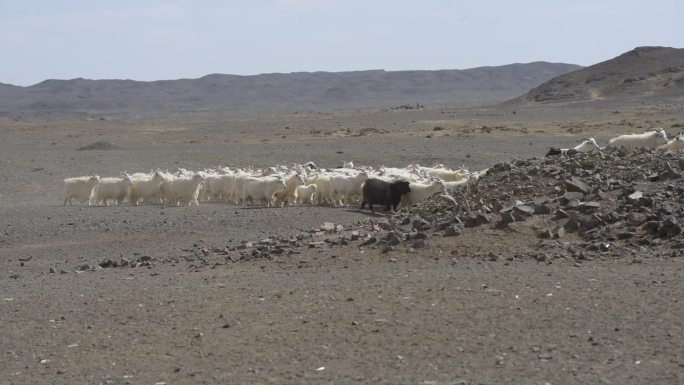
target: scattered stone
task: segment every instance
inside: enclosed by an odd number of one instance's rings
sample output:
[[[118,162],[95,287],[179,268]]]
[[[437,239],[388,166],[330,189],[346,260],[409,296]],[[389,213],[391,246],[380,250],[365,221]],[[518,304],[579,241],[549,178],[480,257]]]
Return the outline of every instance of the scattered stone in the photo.
[[[320,227],[320,231],[323,231],[327,233],[331,233],[335,231],[336,227],[334,223],[330,222],[326,222]]]
[[[499,226],[500,227],[502,227],[510,223],[515,222],[516,222],[516,214],[515,216],[512,212],[508,212],[501,215],[501,220]]]
[[[411,221],[414,230],[421,231],[423,231],[427,230],[431,227],[430,223],[421,217],[416,217]]]
[[[377,242],[377,238],[374,236],[368,236],[367,239],[362,242],[359,246],[367,246]]]
[[[675,217],[671,216],[668,216],[660,223],[658,233],[659,237],[669,238],[678,235],[682,233],[682,228]]]
[[[428,237],[426,233],[424,232],[418,232],[410,237],[413,239],[427,239]]]
[[[576,209],[584,211],[589,211],[593,212],[601,208],[601,203],[599,202],[594,201],[590,201],[588,202],[584,202],[578,205]]]
[[[484,224],[489,223],[491,220],[491,215],[489,214],[483,213],[480,213],[476,214],[472,214],[466,217],[464,221],[466,227],[475,227]]]
[[[647,219],[646,215],[642,213],[636,212],[631,212],[627,214],[626,219],[630,225],[637,226],[643,224]]]
[[[592,190],[592,188],[588,185],[580,180],[574,177],[570,179],[565,181],[567,191],[570,192],[579,192],[585,194],[589,194]]]
[[[118,263],[114,261],[109,259],[105,259],[99,263],[99,266],[103,268],[107,268],[118,267]]]
[[[109,142],[101,141],[99,141],[88,145],[77,148],[79,149],[76,150],[81,151],[102,150],[114,150],[121,149],[121,148]]]
[[[513,207],[513,212],[515,212],[523,216],[531,216],[535,214],[535,209],[529,206],[525,205],[518,205]]]
[[[395,250],[395,247],[392,245],[386,244],[383,248],[382,253],[386,253],[391,252]]]
[[[558,238],[562,238],[565,234],[565,228],[563,226],[559,226],[555,231],[556,237]]]
[[[552,213],[551,212],[551,208],[552,207],[547,204],[543,203],[544,204],[536,204],[534,207],[534,214],[540,215],[544,215]]]
[[[411,247],[415,249],[422,248],[426,246],[425,240],[423,239],[416,239],[411,242]]]
[[[393,231],[388,233],[387,234],[384,239],[387,245],[392,246],[398,245],[401,241],[401,240],[397,234]]]
[[[643,194],[641,191],[636,191],[632,193],[627,197],[629,201],[633,201],[631,202],[638,201],[641,197],[642,199]]]
[[[457,236],[461,234],[461,231],[459,227],[454,225],[451,225],[444,230],[443,236],[446,237],[450,237]]]
[[[551,229],[547,229],[540,233],[539,237],[546,239],[550,239],[554,237],[554,234],[552,230]]]
[[[565,211],[561,209],[557,209],[555,213],[556,220],[557,219],[565,219],[570,217],[570,215]]]
[[[575,201],[580,201],[585,198],[584,197],[584,193],[575,191],[568,191],[560,198],[563,203],[567,204],[568,202]]]

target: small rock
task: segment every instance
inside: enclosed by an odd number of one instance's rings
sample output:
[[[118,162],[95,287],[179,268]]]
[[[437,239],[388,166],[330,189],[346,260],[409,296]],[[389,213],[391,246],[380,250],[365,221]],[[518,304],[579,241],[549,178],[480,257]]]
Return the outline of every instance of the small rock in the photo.
[[[525,216],[530,216],[534,215],[535,211],[535,209],[527,205],[518,205],[513,207],[513,211],[517,213],[519,213]]]
[[[384,239],[387,245],[392,246],[399,244],[401,241],[399,237],[394,231],[387,233],[387,234]]]
[[[457,236],[461,234],[461,231],[459,227],[454,225],[447,227],[444,231],[443,236],[446,237],[450,237]]]
[[[553,238],[554,234],[552,230],[551,229],[547,229],[540,233],[539,237],[547,239],[549,239]]]
[[[593,211],[597,210],[601,208],[601,204],[599,202],[595,201],[588,201],[590,202],[585,202],[578,205],[577,208],[578,209],[582,211]]]
[[[642,199],[643,193],[640,191],[636,191],[629,195],[628,196],[628,201],[635,202],[633,201],[638,201],[641,197]]]
[[[561,209],[557,209],[555,213],[556,220],[557,219],[565,219],[570,217],[570,215],[565,211]]]
[[[416,239],[411,242],[411,247],[415,249],[422,248],[426,246],[425,240],[423,239]]]
[[[386,253],[391,252],[395,250],[395,247],[391,245],[387,244],[383,247],[382,253]]]
[[[491,221],[491,215],[489,214],[483,213],[480,213],[476,214],[471,214],[467,216],[466,217],[464,222],[466,227],[473,227],[488,223]]]
[[[682,233],[682,228],[674,216],[667,216],[660,224],[658,232],[659,236],[667,238],[672,237],[678,235]]]
[[[92,269],[90,265],[86,264],[84,264],[77,267],[77,271],[87,271]]]
[[[362,242],[359,246],[367,246],[377,242],[377,238],[374,236],[368,236],[367,239]]]
[[[412,236],[412,239],[427,239],[427,234],[424,232],[417,232],[416,234]]]
[[[417,217],[412,220],[412,224],[413,228],[414,229],[418,231],[424,231],[430,229],[431,226],[429,222],[424,219],[420,217]]]
[[[100,267],[105,268],[117,267],[118,266],[117,262],[114,261],[109,259],[102,260],[99,264]]]
[[[516,214],[515,216],[512,212],[508,212],[501,215],[501,220],[499,226],[504,226],[508,224],[516,221]]]
[[[584,193],[575,191],[569,191],[564,194],[564,195],[560,197],[561,201],[566,204],[571,201],[580,201],[585,198],[584,197]]]
[[[555,233],[557,238],[562,238],[565,234],[565,228],[563,226],[559,226],[556,230]]]
[[[566,186],[566,190],[569,192],[579,192],[585,194],[589,194],[592,190],[592,188],[588,185],[580,180],[574,177],[570,179],[565,181]]]
[[[391,230],[392,228],[392,226],[388,219],[384,218],[377,220],[377,224],[381,230]]]
[[[539,215],[543,215],[550,214],[551,212],[551,207],[547,204],[539,204],[534,206],[534,213]]]
[[[335,231],[336,227],[334,223],[330,222],[326,222],[320,227],[320,231],[325,231],[323,232],[331,233]]]
[[[636,226],[640,225],[646,221],[647,219],[646,215],[641,213],[635,212],[630,212],[626,217],[627,222],[632,226]]]

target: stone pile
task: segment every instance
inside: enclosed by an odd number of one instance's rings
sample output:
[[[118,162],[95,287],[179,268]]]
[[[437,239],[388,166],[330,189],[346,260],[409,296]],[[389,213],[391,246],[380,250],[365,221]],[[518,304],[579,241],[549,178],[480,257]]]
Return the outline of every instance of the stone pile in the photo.
[[[425,220],[436,233],[450,227],[473,227],[488,224],[493,227],[503,228],[517,222],[523,222],[534,216],[548,221],[549,227],[538,234],[539,238],[555,239],[564,237],[566,233],[577,233],[585,243],[567,248],[574,254],[578,248],[590,252],[610,252],[623,253],[626,249],[652,255],[680,255],[684,245],[682,223],[684,219],[684,187],[681,183],[684,172],[684,155],[644,149],[607,149],[602,152],[587,153],[522,160],[496,164],[478,181],[454,192],[455,205],[437,195],[419,206],[393,216],[395,222],[416,215]]]
[[[495,228],[503,228],[536,217],[549,226],[537,233],[538,239],[565,239],[567,233],[576,233],[583,242],[570,244],[565,250],[565,255],[581,260],[605,255],[620,256],[629,255],[678,256],[684,254],[684,187],[680,183],[684,174],[684,155],[644,149],[607,149],[601,152],[528,159],[496,164],[476,182],[462,187],[451,195],[437,194],[421,204],[394,214],[388,218],[373,219],[356,229],[366,231],[359,241],[358,246],[379,248],[386,253],[402,246],[410,251],[424,247],[429,238],[458,236],[465,228],[486,225]],[[552,255],[531,251],[530,255],[537,259],[544,260],[564,255]]]

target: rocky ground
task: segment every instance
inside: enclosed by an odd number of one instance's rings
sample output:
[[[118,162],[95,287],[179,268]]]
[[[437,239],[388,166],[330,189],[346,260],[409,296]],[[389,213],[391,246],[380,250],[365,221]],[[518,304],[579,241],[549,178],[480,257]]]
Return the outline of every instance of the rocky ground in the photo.
[[[208,166],[219,153],[211,144],[178,155],[179,141],[218,135],[214,128],[138,137],[140,147],[149,141],[150,151],[75,149],[101,140],[131,150],[137,137],[115,142],[116,131],[70,127],[85,136],[70,151],[62,134],[70,129],[52,124],[3,126],[1,213],[5,220],[0,231],[0,355],[0,384],[69,383],[135,384],[262,383],[421,383],[425,384],[564,383],[679,384],[684,370],[682,283],[684,267],[682,155],[644,150],[615,150],[564,157],[542,157],[546,146],[573,143],[566,126],[584,133],[595,129],[604,137],[630,114],[632,126],[663,122],[677,124],[681,111],[662,108],[647,113],[599,111],[567,118],[568,111],[533,112],[470,111],[434,131],[440,110],[417,115],[357,116],[359,126],[374,126],[387,133],[361,138],[298,137],[290,146],[314,151],[330,163],[343,156],[373,165],[410,163],[404,148],[411,148],[419,159],[440,158],[447,164],[465,161],[473,169],[492,167],[482,178],[447,197],[437,195],[423,205],[395,213],[371,213],[353,208],[297,207],[266,209],[208,204],[190,208],[117,206],[108,208],[60,207],[54,181],[70,171],[96,167],[112,171],[145,163],[149,156],[180,166]],[[256,162],[291,161],[279,144],[254,145],[250,139],[228,147]],[[373,140],[385,145],[381,160],[372,158]],[[395,127],[425,127],[417,136]],[[481,127],[529,127],[522,129],[482,131]],[[472,157],[449,152],[461,145]],[[135,129],[120,121],[122,131],[135,135]],[[221,135],[237,139],[239,134],[228,130]],[[336,118],[353,120],[347,112]],[[476,115],[482,120],[467,126]]]

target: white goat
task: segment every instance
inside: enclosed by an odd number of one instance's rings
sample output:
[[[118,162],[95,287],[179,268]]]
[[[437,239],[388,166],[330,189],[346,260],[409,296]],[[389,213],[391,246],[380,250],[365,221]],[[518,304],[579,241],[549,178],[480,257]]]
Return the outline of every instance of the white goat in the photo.
[[[253,202],[265,202],[268,207],[275,205],[275,201],[274,194],[287,188],[287,186],[281,177],[277,176],[265,176],[263,177],[249,177],[245,178],[242,188],[242,194],[241,198],[243,205],[246,205],[247,201]]]
[[[295,192],[298,187],[304,185],[305,183],[304,177],[298,173],[293,173],[285,179],[286,189],[276,192],[275,195],[276,203],[283,207],[286,203],[290,204],[294,203],[296,199]]]
[[[228,201],[227,193],[229,189],[228,186],[232,181],[235,175],[229,174],[208,173],[205,177],[204,183],[202,185],[201,197],[203,201]]]
[[[420,203],[429,197],[435,194],[446,190],[445,182],[438,179],[433,179],[430,183],[426,184],[422,183],[410,183],[409,186],[411,191],[409,193],[402,196],[400,207],[409,207],[414,204]]]
[[[668,142],[668,141],[666,132],[661,128],[656,128],[651,130],[648,130],[641,134],[626,134],[610,139],[608,145],[610,147],[616,147],[620,146],[627,147],[656,148]]]
[[[129,175],[122,173],[122,177],[110,177],[101,179],[93,191],[93,200],[95,204],[109,206],[109,200],[113,200],[118,204],[122,203],[128,195],[129,189],[133,183]]]
[[[676,136],[676,137],[665,144],[658,147],[658,149],[664,150],[668,150],[677,152],[682,151],[684,150],[684,134],[680,134]]]
[[[189,175],[179,176],[169,180],[162,182],[160,187],[162,194],[165,199],[167,204],[174,204],[178,206],[182,203],[189,206],[193,203],[199,205],[198,199],[200,188],[204,180],[204,176],[200,173],[196,173]]]
[[[435,167],[425,167],[417,165],[410,165],[408,169],[412,169],[416,173],[422,173],[430,177],[435,177],[440,179],[444,181],[457,181],[463,179],[468,173],[468,171],[463,169],[455,170],[445,168],[443,165],[435,165]]]
[[[406,168],[402,168],[388,167],[382,166],[378,171],[374,173],[374,177],[390,182],[397,179],[406,180],[410,182],[414,182],[419,181],[422,177],[418,171],[411,167]]]
[[[239,204],[242,198],[243,187],[247,179],[254,177],[252,175],[246,172],[241,170],[234,174],[229,174],[226,178],[223,195],[225,200],[234,204]]]
[[[72,198],[76,198],[82,203],[87,201],[89,206],[91,203],[90,199],[94,189],[100,180],[100,176],[94,175],[92,176],[88,176],[68,178],[64,179],[64,186],[65,196],[64,205],[68,203],[72,206]]]
[[[578,140],[582,142],[572,149],[578,152],[591,152],[597,150],[601,150],[600,146],[597,143],[593,137],[588,137],[590,138],[585,138]],[[562,149],[562,151],[565,150],[564,152],[567,152],[567,149]]]
[[[317,184],[309,184],[307,185],[298,186],[295,190],[295,202],[299,204],[307,203],[311,204],[315,204],[315,194],[317,190]]]
[[[129,195],[128,199],[131,204],[137,205],[142,201],[147,203],[152,202],[159,204],[161,204],[162,193],[161,192],[161,185],[165,180],[161,173],[157,171],[153,175],[137,173],[131,175],[132,184],[129,190]]]
[[[465,178],[458,181],[450,181],[444,182],[447,191],[452,192],[459,186],[463,186],[469,183],[470,179],[471,178]]]
[[[335,206],[338,202],[342,205],[354,203],[353,198],[361,196],[363,183],[368,179],[368,175],[364,172],[360,172],[353,176],[339,175],[332,176],[330,179],[330,199]]]
[[[316,184],[317,188],[315,194],[315,198],[316,204],[322,205],[323,204],[332,204],[331,195],[331,185],[330,183],[331,179],[335,174],[327,172],[322,172],[315,174],[311,175],[306,181],[307,184]]]

